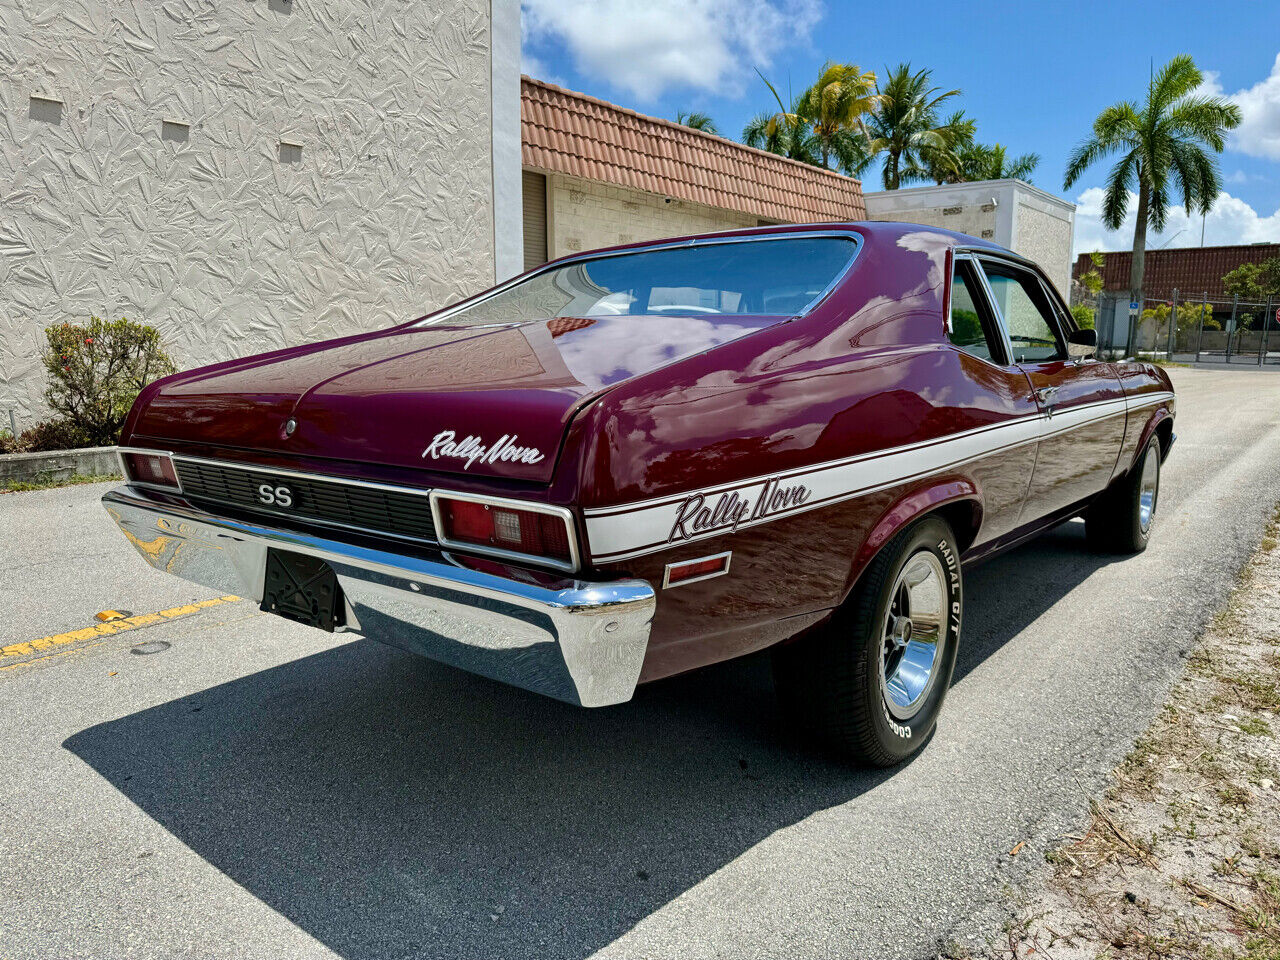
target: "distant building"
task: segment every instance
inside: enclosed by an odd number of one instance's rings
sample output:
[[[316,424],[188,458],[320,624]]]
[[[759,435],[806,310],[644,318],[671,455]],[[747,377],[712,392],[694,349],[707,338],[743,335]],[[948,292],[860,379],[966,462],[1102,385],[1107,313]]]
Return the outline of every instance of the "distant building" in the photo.
[[[525,269],[578,251],[647,240],[778,223],[861,220],[866,217],[860,181],[756,149],[528,77],[521,78],[521,120],[523,175],[523,236]]]
[[[868,219],[906,221],[941,227],[993,241],[1038,263],[1065,296],[1069,290],[1075,207],[1072,203],[1019,180],[994,180],[949,185],[918,187],[864,194]]]
[[[1143,294],[1152,298],[1169,298],[1176,289],[1181,297],[1207,296],[1211,299],[1227,297],[1222,280],[1223,276],[1243,264],[1260,262],[1280,255],[1280,244],[1262,244],[1146,250],[1144,262]],[[1132,251],[1104,252],[1103,289],[1107,291],[1128,291],[1132,256]],[[1088,253],[1076,257],[1072,276],[1075,280],[1093,267]]]

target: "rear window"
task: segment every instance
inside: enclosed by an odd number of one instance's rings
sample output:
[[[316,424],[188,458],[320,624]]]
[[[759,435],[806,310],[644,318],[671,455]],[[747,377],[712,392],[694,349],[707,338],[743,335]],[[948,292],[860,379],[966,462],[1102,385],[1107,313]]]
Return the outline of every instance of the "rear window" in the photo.
[[[841,237],[783,237],[747,242],[710,243],[628,253],[578,261],[537,274],[497,294],[439,319],[447,325],[503,324],[559,317],[640,316],[726,314],[742,316],[798,314],[816,300],[844,270],[856,251],[856,241]]]

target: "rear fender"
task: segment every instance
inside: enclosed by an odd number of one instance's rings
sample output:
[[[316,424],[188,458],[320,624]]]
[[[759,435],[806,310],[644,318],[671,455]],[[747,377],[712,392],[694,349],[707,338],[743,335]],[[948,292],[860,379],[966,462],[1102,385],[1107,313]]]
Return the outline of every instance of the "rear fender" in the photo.
[[[920,517],[932,513],[943,513],[955,531],[957,542],[956,548],[961,554],[974,540],[981,524],[982,512],[982,500],[979,488],[969,479],[961,477],[935,479],[928,486],[915,489],[902,497],[886,510],[874,527],[855,556],[845,585],[843,599],[847,597],[863,571],[883,546],[898,533]]]

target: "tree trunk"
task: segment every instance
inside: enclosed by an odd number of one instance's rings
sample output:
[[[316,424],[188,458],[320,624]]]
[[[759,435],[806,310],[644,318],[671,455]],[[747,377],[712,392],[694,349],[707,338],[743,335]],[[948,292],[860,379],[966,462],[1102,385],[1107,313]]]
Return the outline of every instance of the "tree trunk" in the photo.
[[[1140,301],[1144,274],[1145,248],[1149,201],[1149,187],[1140,170],[1139,175],[1139,198],[1133,243],[1130,282],[1131,299]]]

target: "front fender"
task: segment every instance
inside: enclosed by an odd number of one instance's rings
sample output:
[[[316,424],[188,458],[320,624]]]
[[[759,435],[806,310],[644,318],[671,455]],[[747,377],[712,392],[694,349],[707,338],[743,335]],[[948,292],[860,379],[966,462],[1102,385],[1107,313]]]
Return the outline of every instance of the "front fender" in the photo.
[[[1161,407],[1156,409],[1148,419],[1139,436],[1138,442],[1129,461],[1125,466],[1125,473],[1133,467],[1142,451],[1144,450],[1151,437],[1164,421],[1172,421],[1173,415],[1167,407]]]
[[[923,515],[954,507],[969,506],[970,529],[956,529],[956,534],[962,544],[972,541],[980,527],[983,509],[981,491],[973,481],[963,476],[931,480],[927,486],[917,488],[901,497],[888,508],[874,526],[854,558],[845,585],[843,599],[847,597],[863,571],[883,546],[908,525]]]

